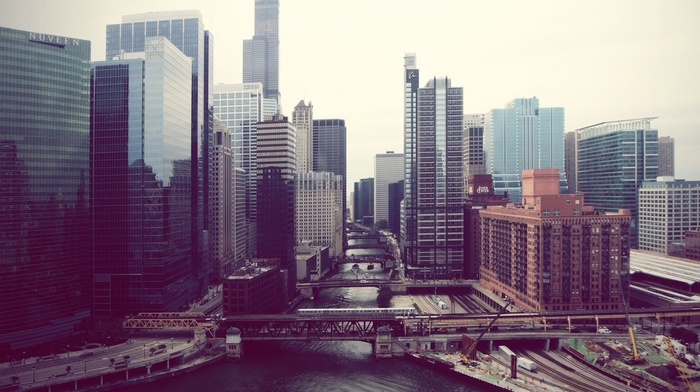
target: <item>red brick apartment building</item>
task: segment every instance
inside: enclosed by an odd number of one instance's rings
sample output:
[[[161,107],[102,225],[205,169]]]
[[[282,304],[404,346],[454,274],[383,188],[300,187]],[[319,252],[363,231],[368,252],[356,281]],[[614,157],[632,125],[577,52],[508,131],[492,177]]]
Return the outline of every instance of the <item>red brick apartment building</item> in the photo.
[[[621,210],[617,213],[596,212],[591,206],[584,206],[584,194],[559,194],[559,169],[534,169],[522,171],[522,204],[518,205],[511,203],[504,207],[490,206],[480,212],[481,228],[481,253],[480,284],[486,289],[514,300],[516,307],[529,311],[590,310],[623,309],[625,298],[629,298],[630,227],[631,215],[630,210]]]

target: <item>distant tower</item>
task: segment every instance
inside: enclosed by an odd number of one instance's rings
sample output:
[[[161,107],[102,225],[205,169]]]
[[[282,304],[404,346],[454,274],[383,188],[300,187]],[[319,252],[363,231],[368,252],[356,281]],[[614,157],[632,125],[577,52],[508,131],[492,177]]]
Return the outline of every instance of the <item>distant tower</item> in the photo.
[[[664,137],[659,137],[658,141],[659,145],[659,169],[658,176],[670,177],[674,177],[675,167],[675,154],[674,139],[665,135]]]
[[[576,150],[576,146],[579,133],[573,131],[565,133],[565,169],[567,184],[570,193],[574,193],[578,191],[577,184]]]
[[[302,99],[293,110],[292,122],[297,132],[297,172],[302,173],[312,171],[313,165],[312,159],[313,157],[313,143],[312,139],[313,117],[313,106],[310,101],[307,106]]]
[[[329,246],[329,257],[339,257],[343,255],[343,233],[342,194],[344,193],[342,176],[326,172],[306,172],[297,174],[296,185],[296,235],[297,243],[304,242],[309,242],[313,245]]]
[[[388,207],[389,202],[388,191],[389,184],[402,180],[404,176],[404,158],[403,154],[397,154],[392,151],[388,151],[387,153],[375,155],[375,163],[374,210],[374,221],[375,225],[387,225],[389,212]]]
[[[312,137],[312,167],[314,172],[328,172],[343,176],[343,190],[347,185],[347,133],[344,119],[321,119],[319,120],[313,120]],[[347,206],[346,199],[346,191],[343,191],[343,219],[345,219]]]
[[[388,185],[388,229],[397,236],[400,234],[401,208],[401,203],[403,199],[404,185],[404,181],[402,178],[401,180]]]
[[[374,178],[365,178],[354,184],[354,218],[353,216],[354,221],[362,224],[371,226],[373,224],[374,206]]]
[[[0,313],[0,351],[7,353],[42,344],[48,345],[73,334],[82,333],[91,315],[92,293],[90,226],[89,209],[92,203],[89,187],[90,129],[90,41],[61,36],[0,27],[0,61],[1,66],[0,89],[0,172]]]
[[[658,173],[658,130],[651,127],[653,117],[600,123],[576,130],[579,135],[577,152],[578,191],[585,194],[587,202],[598,210],[609,212],[614,212],[625,208],[633,212],[630,232],[631,237],[630,246],[636,249],[638,245],[637,238],[637,204],[638,190],[644,181],[655,181]]]
[[[517,203],[521,203],[521,172],[526,169],[555,168],[560,171],[560,190],[566,190],[564,159],[564,107],[541,108],[537,97],[531,98],[518,98],[507,104],[504,109],[491,109],[488,128],[485,134],[488,158],[487,171],[493,175],[494,189],[497,193],[507,192],[510,200]]]
[[[262,83],[264,90],[264,97],[275,100],[277,104],[276,112],[281,114],[281,95],[279,89],[279,0],[255,0],[255,30],[253,38],[243,41],[243,83],[249,83],[253,82]]]
[[[486,173],[484,143],[484,132],[485,114],[470,114],[464,116],[463,143],[463,173],[465,189],[468,189],[468,180],[469,176],[482,174]]]
[[[258,156],[257,163],[257,189],[258,193],[257,202],[258,219],[257,242],[257,258],[274,258],[279,259],[281,270],[287,270],[287,301],[293,299],[296,287],[295,231],[295,187],[296,165],[295,149],[296,141],[295,129],[285,116],[279,115],[267,116],[264,122],[257,123]]]

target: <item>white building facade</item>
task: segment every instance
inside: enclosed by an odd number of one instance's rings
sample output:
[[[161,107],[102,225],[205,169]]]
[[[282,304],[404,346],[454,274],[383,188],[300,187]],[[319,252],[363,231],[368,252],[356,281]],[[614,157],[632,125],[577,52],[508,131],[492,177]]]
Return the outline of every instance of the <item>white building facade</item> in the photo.
[[[321,245],[330,247],[330,257],[338,257],[343,255],[343,218],[342,209],[343,177],[329,172],[305,172],[296,174],[296,238],[298,243],[309,243],[313,245]]]

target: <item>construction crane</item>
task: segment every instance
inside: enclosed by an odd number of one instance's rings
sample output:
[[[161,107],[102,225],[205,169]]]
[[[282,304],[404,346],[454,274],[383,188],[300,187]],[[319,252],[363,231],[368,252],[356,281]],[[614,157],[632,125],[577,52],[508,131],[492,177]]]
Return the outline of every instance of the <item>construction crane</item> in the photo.
[[[624,294],[624,290],[622,287],[621,279],[620,282],[620,290],[621,296],[625,311],[627,323],[627,327],[631,342],[633,352],[631,356],[625,360],[631,364],[636,364],[643,363],[644,359],[638,352],[635,335],[634,334],[634,328],[629,316],[628,307]]]
[[[680,378],[684,384],[686,391],[691,392],[696,392],[697,390],[694,385],[691,379],[688,378],[684,370],[685,366],[678,357],[676,353],[675,348],[670,338],[664,336],[663,341],[665,343],[667,352],[671,355],[674,365],[678,371]]]
[[[507,307],[513,304],[513,300],[506,298],[506,302],[493,319],[489,323],[484,331],[472,342],[463,349],[462,354],[465,359],[475,359],[472,355],[474,354],[476,346],[485,334],[489,331],[491,327],[500,316],[506,311]]]

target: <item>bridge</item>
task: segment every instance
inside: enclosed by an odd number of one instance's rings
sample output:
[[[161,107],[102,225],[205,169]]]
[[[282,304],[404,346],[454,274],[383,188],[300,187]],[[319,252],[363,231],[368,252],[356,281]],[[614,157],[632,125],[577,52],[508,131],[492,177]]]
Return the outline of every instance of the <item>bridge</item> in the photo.
[[[301,282],[297,283],[297,288],[302,289],[306,289],[311,288],[316,289],[331,288],[354,287],[380,287],[391,284],[394,285],[401,285],[404,283],[400,280],[376,279],[362,279],[358,277],[358,279],[348,279],[328,280],[309,282]]]
[[[386,244],[378,243],[365,243],[361,244],[357,244],[347,245],[346,248],[347,250],[358,249],[384,249],[388,246]]]

